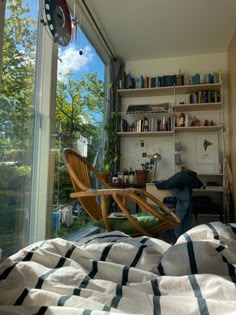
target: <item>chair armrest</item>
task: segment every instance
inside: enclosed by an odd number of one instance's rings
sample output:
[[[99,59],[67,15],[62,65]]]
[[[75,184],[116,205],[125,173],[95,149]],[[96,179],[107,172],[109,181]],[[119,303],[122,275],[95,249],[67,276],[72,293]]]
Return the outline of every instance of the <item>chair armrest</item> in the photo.
[[[71,199],[72,198],[76,198],[92,196],[99,196],[103,195],[107,196],[117,194],[115,195],[127,196],[128,198],[128,194],[131,192],[135,193],[136,189],[134,188],[119,189],[119,188],[110,189],[89,189],[85,191],[78,192],[74,192],[70,194]]]

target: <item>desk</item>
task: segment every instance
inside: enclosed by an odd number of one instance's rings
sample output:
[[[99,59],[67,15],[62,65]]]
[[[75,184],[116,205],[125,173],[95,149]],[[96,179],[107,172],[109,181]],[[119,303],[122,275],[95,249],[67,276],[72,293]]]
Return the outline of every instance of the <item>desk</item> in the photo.
[[[144,184],[140,184],[134,183],[133,184],[118,182],[120,183],[109,183],[110,186],[114,188],[133,188],[131,187],[136,188],[141,188],[139,189],[145,188],[145,184],[146,186],[145,182]]]

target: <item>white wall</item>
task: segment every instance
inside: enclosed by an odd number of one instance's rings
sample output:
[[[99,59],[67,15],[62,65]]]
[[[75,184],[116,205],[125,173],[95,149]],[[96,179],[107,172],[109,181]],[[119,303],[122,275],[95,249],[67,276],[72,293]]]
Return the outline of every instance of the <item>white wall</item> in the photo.
[[[233,180],[233,188],[234,210],[234,220],[236,220],[236,206],[235,208],[236,194],[235,184],[236,178],[236,65],[235,61],[236,55],[236,31],[235,31],[228,49],[228,63],[229,85],[229,116],[230,134],[229,139],[230,137],[230,152],[231,150],[230,159],[230,165],[232,170]]]
[[[174,147],[175,142],[181,141],[182,149],[181,156],[184,166],[192,168],[201,173],[206,173],[209,169],[212,173],[217,171],[197,165],[196,154],[196,133],[184,134],[171,136],[151,137],[121,137],[121,169],[126,168],[141,169],[141,163],[150,160],[142,157],[142,153],[144,152],[150,155],[156,152],[162,154],[162,159],[158,164],[157,175],[157,179],[162,179],[170,176],[179,169],[174,165],[174,156],[175,152]],[[206,73],[221,71],[222,75],[224,95],[223,95],[225,111],[224,112],[226,126],[228,126],[227,111],[228,106],[227,93],[227,53],[218,53],[216,54],[191,56],[187,56],[174,58],[159,59],[136,61],[127,62],[125,69],[126,73],[130,72],[134,77],[145,76],[154,76],[172,74],[178,74],[180,68],[182,74],[192,74],[199,73],[208,74]],[[128,105],[143,104],[153,104],[163,102],[174,102],[174,96],[140,98],[122,98],[122,111],[125,111]],[[216,111],[211,113],[214,120],[221,120]],[[204,111],[195,113],[199,119],[204,119]],[[226,132],[226,151],[228,147],[228,132]],[[139,146],[142,139],[144,142],[144,147]],[[153,172],[152,170],[149,180],[153,180]],[[220,142],[220,150],[223,151],[223,144]]]

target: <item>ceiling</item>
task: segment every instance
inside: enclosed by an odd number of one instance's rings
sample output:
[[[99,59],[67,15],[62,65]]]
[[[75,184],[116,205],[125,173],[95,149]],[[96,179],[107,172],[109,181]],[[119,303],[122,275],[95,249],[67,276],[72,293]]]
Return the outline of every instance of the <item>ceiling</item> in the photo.
[[[226,51],[236,27],[236,0],[84,0],[87,5],[114,55],[121,58],[125,61],[152,59],[179,56],[214,53]]]

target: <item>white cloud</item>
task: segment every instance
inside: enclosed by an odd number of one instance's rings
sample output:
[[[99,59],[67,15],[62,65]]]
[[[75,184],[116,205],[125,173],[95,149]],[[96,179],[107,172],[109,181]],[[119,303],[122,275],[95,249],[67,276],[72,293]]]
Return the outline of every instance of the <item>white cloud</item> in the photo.
[[[91,47],[87,46],[82,50],[84,54],[80,55],[79,53],[79,49],[74,46],[70,45],[68,48],[64,49],[59,49],[58,71],[59,80],[60,79],[62,79],[65,73],[67,73],[70,71],[75,72],[87,69],[87,65],[91,62],[95,54],[91,51]]]

